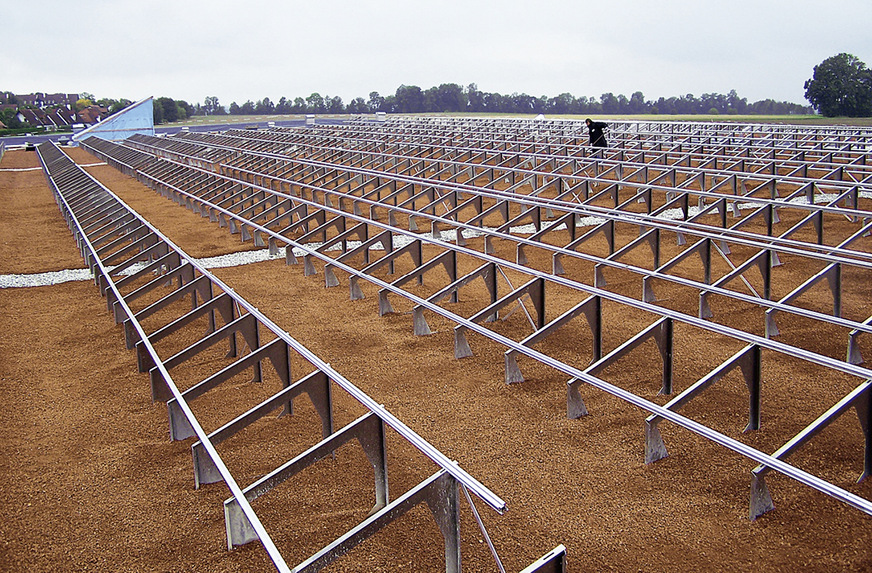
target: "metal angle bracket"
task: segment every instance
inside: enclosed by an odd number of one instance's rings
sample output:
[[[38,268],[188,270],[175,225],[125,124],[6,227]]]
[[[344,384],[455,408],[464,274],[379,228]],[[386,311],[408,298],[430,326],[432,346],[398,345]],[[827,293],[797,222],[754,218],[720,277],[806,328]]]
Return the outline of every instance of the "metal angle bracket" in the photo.
[[[302,470],[331,455],[340,446],[352,440],[357,439],[373,467],[375,479],[375,505],[371,513],[377,515],[389,504],[384,423],[374,412],[369,412],[326,438],[286,463],[254,482],[243,490],[246,499],[250,502],[267,493]],[[256,534],[235,498],[224,501],[226,531],[228,536],[228,549],[256,540]]]
[[[749,421],[743,432],[759,429],[760,425],[761,348],[757,345],[749,345],[728,359],[666,404],[664,408],[673,411],[677,411],[684,405],[703,391],[725,376],[736,367],[740,368],[749,391]],[[645,463],[649,464],[669,456],[659,430],[658,425],[663,418],[656,414],[648,417],[645,421]]]
[[[602,327],[601,306],[601,298],[597,296],[591,296],[532,334],[518,343],[524,346],[531,346],[553,333],[578,315],[583,313],[592,332],[592,361],[598,360],[601,356]],[[507,384],[523,382],[524,378],[517,364],[517,350],[509,349],[504,352],[505,368],[505,380]]]
[[[444,537],[445,573],[461,573],[460,525],[458,481],[443,470],[435,474],[328,545],[295,567],[294,571],[301,573],[313,573],[322,569],[414,507],[422,503],[426,503]]]
[[[781,460],[789,456],[852,407],[856,410],[865,439],[864,460],[864,469],[858,481],[864,480],[872,471],[872,424],[870,424],[870,411],[872,411],[872,380],[866,380],[858,386],[789,441],[771,455],[774,459]],[[772,469],[768,466],[761,464],[751,471],[752,475],[749,516],[752,521],[774,508],[764,476]]]
[[[615,349],[586,368],[584,373],[594,375],[627,354],[650,338],[654,339],[662,359],[662,384],[659,394],[667,395],[672,393],[673,370],[673,323],[671,318],[663,317]],[[567,382],[567,419],[574,419],[586,415],[587,411],[582,401],[578,388],[583,383],[579,378],[573,378]]]
[[[188,404],[197,398],[249,368],[253,368],[255,373],[254,382],[262,380],[263,361],[269,359],[284,388],[290,386],[291,372],[289,346],[280,339],[276,338],[208,377],[181,393],[182,399]],[[182,440],[194,435],[190,422],[180,408],[177,400],[174,398],[167,401],[167,405],[170,422],[170,430],[171,440]]]
[[[214,446],[232,436],[253,423],[279,408],[284,408],[278,417],[293,414],[293,399],[306,392],[322,422],[322,438],[327,438],[333,433],[332,392],[330,380],[323,371],[317,370],[285,388],[208,435],[208,439]],[[202,443],[197,442],[192,445],[192,454],[195,479],[195,486],[198,490],[201,485],[218,482],[222,478]]]

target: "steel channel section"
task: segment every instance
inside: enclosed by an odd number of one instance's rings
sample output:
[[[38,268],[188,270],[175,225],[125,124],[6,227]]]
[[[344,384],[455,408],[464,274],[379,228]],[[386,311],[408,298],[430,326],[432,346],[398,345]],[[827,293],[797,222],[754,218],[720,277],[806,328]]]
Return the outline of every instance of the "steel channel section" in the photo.
[[[666,192],[667,194],[676,192],[720,200],[731,197],[733,201],[742,200],[743,202],[773,205],[782,208],[794,207],[815,212],[847,213],[862,216],[865,212],[854,210],[848,211],[844,209],[819,205],[787,204],[777,201],[738,195],[734,196],[703,191],[698,191],[682,188],[667,187],[645,183],[596,178],[577,173],[573,175],[557,174],[550,172],[532,172],[542,176],[563,179],[587,179],[592,182],[614,185],[618,184],[624,187],[637,187],[644,191],[656,190]],[[368,170],[342,165],[341,168],[351,171],[374,174],[406,180],[411,180],[425,184],[461,189],[472,189],[480,193],[485,191],[481,188],[439,180],[413,179],[408,176],[388,172]],[[635,214],[636,219],[649,220],[654,224],[676,226],[682,229],[695,229],[703,232],[710,231],[709,227],[695,226],[691,223],[685,222],[670,224],[661,219],[654,219],[643,214]],[[538,198],[539,203],[547,202],[551,206],[559,208],[568,207],[579,208],[578,204],[557,202],[557,200]],[[718,234],[722,236],[726,234],[759,239],[759,235],[738,232],[731,229],[726,229]],[[604,217],[615,216],[615,212],[598,207],[587,205],[584,207],[592,212],[600,212]],[[310,160],[292,159],[280,155],[285,161],[303,164],[316,164]],[[790,242],[769,237],[766,242],[791,246]],[[414,158],[418,162],[430,161],[438,163],[447,163],[445,159],[437,160]],[[490,165],[490,169],[502,169],[510,173],[518,170],[513,168],[505,168]],[[503,195],[523,204],[524,198],[514,195]],[[335,169],[340,167],[334,163],[320,163]],[[813,249],[830,251],[830,249],[814,245]],[[792,245],[809,246],[795,241]],[[491,193],[507,193],[491,190]],[[469,164],[469,166],[480,166],[480,164]],[[527,200],[531,200],[527,195]]]
[[[416,137],[421,140],[425,139],[412,133],[408,126],[398,126],[393,131],[389,131],[384,127],[376,131],[361,131],[364,136],[374,134],[384,136],[385,133],[395,133],[399,130],[401,130],[405,139],[411,139]],[[550,149],[555,147],[566,149],[573,148],[580,151],[581,146],[574,144],[568,144],[559,142],[556,144],[546,144],[545,147]],[[625,141],[617,140],[613,147],[627,146],[633,143],[640,143],[635,137],[633,140]],[[725,150],[727,148],[722,144],[711,144],[702,143],[694,145],[695,148],[712,147],[720,148]],[[496,132],[490,132],[481,136],[488,139],[479,141],[493,141],[494,138],[504,135]],[[694,157],[696,154],[685,152],[678,153],[671,152],[682,157]],[[798,153],[802,150],[781,148],[777,151]],[[762,157],[750,157],[746,159],[752,160],[765,161],[769,156]],[[543,144],[527,140],[523,142],[526,145],[541,145]],[[734,159],[732,155],[728,155],[721,157],[721,161]],[[506,139],[503,139],[497,142],[504,145],[512,142]],[[579,139],[578,133],[570,138],[575,142]],[[431,146],[436,144],[433,141],[425,141],[426,145]],[[346,137],[344,138],[336,138],[347,141],[356,139]],[[654,152],[647,150],[648,155],[655,155],[659,152]],[[707,154],[702,157],[705,159],[712,157],[712,154]],[[761,150],[766,153],[771,153],[772,149],[768,149]],[[652,145],[652,141],[642,142]],[[659,153],[664,154],[671,153],[668,151]],[[748,149],[743,146],[738,149]],[[536,130],[539,131],[539,126],[536,126]],[[856,150],[847,150],[856,153]],[[582,137],[586,140],[586,134]],[[865,164],[861,164],[859,167],[865,166]],[[549,137],[554,134],[548,134]],[[633,152],[632,148],[629,152]]]
[[[399,234],[403,234],[411,238],[418,239],[423,239],[427,242],[440,245],[445,248],[454,249],[458,251],[478,257],[482,257],[481,253],[467,249],[457,248],[448,243],[436,239],[432,239],[426,235],[413,233],[394,227],[390,227],[373,220],[353,215],[347,212],[294,196],[272,191],[274,193],[287,199],[314,207],[318,209],[351,218],[361,222],[367,222]],[[504,259],[490,258],[490,260],[529,274],[535,274],[539,276],[544,276],[547,280],[570,287],[586,291],[595,294],[600,294],[607,298],[615,296],[621,299],[632,306],[636,306],[640,308],[654,313],[661,314],[668,311],[660,307],[644,304],[639,307],[637,301],[614,295],[606,291],[598,290],[592,287],[550,275],[546,275],[522,266],[513,265]],[[817,357],[825,360],[822,365],[839,369],[841,362],[832,360],[813,353],[809,353],[789,346],[782,347],[796,350],[802,353],[798,357],[815,362],[817,361],[813,358],[808,357]],[[208,204],[212,208],[222,212],[226,216],[232,218],[239,218],[235,213],[219,208],[200,198],[177,188],[173,188],[174,192],[191,197],[195,201]],[[241,222],[249,224],[254,228],[273,237],[273,239],[288,243],[292,243],[293,241],[266,228],[252,223],[246,220]],[[718,326],[707,322],[702,323],[687,315],[682,315],[672,316],[683,322],[689,322],[695,325],[704,328],[710,328],[713,326]],[[802,313],[802,309],[785,305],[779,305],[768,300],[766,303],[761,303],[787,312],[798,313]],[[843,326],[854,328],[859,325],[861,330],[866,331],[872,331],[867,325],[863,325],[850,321],[845,321]],[[697,287],[706,289],[711,292],[720,292],[710,285],[703,285],[699,283],[692,283]],[[408,214],[421,214],[416,211],[395,207],[390,208]],[[321,256],[316,252],[311,252],[317,257],[328,263],[335,260],[325,256]],[[510,235],[499,236],[501,238],[513,240],[524,243],[524,239],[515,238]],[[385,206],[375,201],[369,201],[354,197],[350,197],[359,201],[363,201],[378,206]],[[307,184],[295,181],[290,181],[295,184],[309,188],[312,187]],[[436,218],[438,220],[451,225],[459,225],[455,222]],[[769,345],[758,340],[745,340],[754,342],[768,347]],[[331,190],[316,188],[320,192],[335,193]],[[628,268],[627,265],[616,264],[616,268]],[[851,371],[849,374],[860,376],[866,375]],[[542,246],[542,243],[525,243],[534,246]],[[479,231],[480,227],[470,227],[471,230]],[[573,254],[575,251],[566,251],[561,254]],[[664,274],[663,279],[675,278]],[[834,319],[828,315],[820,315],[825,318]],[[810,313],[808,316],[814,317],[817,313]],[[299,245],[304,250],[310,250]],[[646,273],[652,273],[646,269]],[[149,174],[144,177],[150,178]],[[559,253],[561,249],[556,249]],[[596,258],[598,261],[603,259]],[[245,183],[249,185],[253,184]]]
[[[695,168],[678,164],[669,164],[665,159],[663,164],[653,162],[657,153],[645,152],[652,161],[644,163],[634,163],[628,160],[600,159],[589,157],[579,157],[571,154],[561,155],[523,152],[519,151],[516,157],[524,157],[524,160],[518,160],[515,165],[539,159],[545,164],[553,162],[561,162],[559,168],[575,165],[577,174],[594,166],[595,175],[619,169],[618,176],[620,181],[628,181],[623,175],[624,168],[630,168],[629,178],[642,174],[646,176],[646,184],[651,183],[647,178],[647,169],[688,173],[696,177],[704,177],[708,175],[713,181],[717,176],[726,178],[744,176],[743,184],[747,181],[756,181],[758,191],[774,181],[793,183],[824,182],[829,186],[840,187],[868,183],[872,172],[868,173],[866,169],[860,170],[864,165],[833,164],[828,166],[835,173],[841,173],[841,168],[852,167],[861,171],[864,176],[862,180],[830,179],[826,176],[816,179],[795,175],[797,171],[807,173],[809,167],[820,168],[818,162],[802,163],[787,175],[776,175],[755,171],[738,171],[732,168],[740,166],[744,159],[737,161],[738,158],[721,159],[721,163],[730,163],[731,169],[710,168],[702,165]],[[480,147],[466,148],[453,145],[449,147],[432,145],[431,149],[442,147],[443,151],[450,151],[456,154],[464,150],[470,153],[487,159],[488,153],[500,157],[511,152],[494,150]],[[717,157],[703,156],[696,160],[708,164],[717,161]],[[353,144],[359,144],[361,140],[349,137],[344,140]],[[425,159],[433,161],[438,160],[416,156],[408,159],[418,161]],[[361,154],[366,152],[360,149],[341,150]],[[589,165],[579,168],[576,164],[580,162],[588,161]],[[505,164],[508,159],[493,167],[508,168]],[[766,159],[772,166],[776,165],[776,159]],[[601,172],[601,165],[610,166]],[[442,160],[447,161],[443,152]],[[771,171],[778,171],[773,166]],[[642,151],[634,154],[641,155]]]
[[[458,483],[462,483],[501,514],[505,509],[505,503],[463,470],[454,462],[448,459],[361,391],[274,324],[246,301],[237,295],[227,286],[187,256],[167,238],[154,229],[155,233],[173,249],[180,253],[188,262],[196,266],[203,275],[210,276],[215,284],[233,297],[239,305],[244,307],[263,324],[342,387],[377,416],[382,423],[386,423],[441,467],[443,471]],[[236,502],[279,571],[290,571],[248,502],[244,500],[245,496],[220,458],[205,432],[198,422],[155,351],[141,326],[133,317],[135,316],[109,277],[109,271],[94,254],[96,268],[107,278],[108,288],[112,290],[143,344],[156,363],[155,367],[165,381],[177,404],[203,448],[211,459],[215,469],[228,486]],[[55,185],[56,193],[88,250],[94,253],[94,249],[81,229],[72,210],[59,190]],[[107,189],[101,188],[121,204],[121,200]],[[457,556],[459,571],[459,544]],[[456,539],[452,542],[456,545],[460,541]]]
[[[778,303],[748,296],[738,292],[719,288],[674,276],[615,262],[611,260],[592,257],[573,251],[568,252],[546,244],[519,238],[508,235],[497,235],[503,238],[517,242],[521,245],[533,245],[556,253],[594,261],[599,263],[645,275],[646,278],[657,278],[693,287],[705,292],[711,292],[763,306],[778,308]],[[788,305],[778,309],[822,320],[833,322],[847,328],[856,328],[857,323],[803,309]],[[454,222],[447,223],[456,227],[463,227],[461,223]],[[434,220],[443,221],[445,220],[430,216]],[[487,229],[479,232],[490,233]],[[847,259],[855,265],[856,261]],[[638,223],[632,220],[624,222]],[[872,223],[866,227],[872,228]],[[761,248],[760,244],[755,247]]]
[[[183,254],[183,258],[199,272],[210,277],[213,283],[231,296],[263,325],[285,340],[299,354],[318,368],[328,374],[330,378],[367,408],[376,413],[392,428],[414,445],[438,465],[447,471],[498,512],[504,511],[505,503],[463,470],[424,440],[388,411],[378,404],[318,357],[280,328],[256,308],[238,295],[231,288],[209,272],[197,261]],[[183,253],[174,243],[140,217],[144,224],[149,226],[158,237],[176,251]],[[213,208],[233,218],[235,214],[217,207]],[[258,224],[242,221],[259,230],[263,230]],[[276,238],[286,242],[286,237],[277,234]],[[110,194],[119,202],[123,204],[121,200],[107,189]],[[320,258],[325,258],[316,253],[310,252]],[[160,375],[165,374],[165,369],[161,369]]]
[[[856,145],[846,142],[840,146],[836,145],[838,151],[849,151],[861,154],[868,154],[870,131],[864,128],[836,129],[816,128],[809,126],[798,128],[794,126],[783,126],[776,131],[772,126],[761,126],[753,124],[721,124],[709,125],[690,122],[673,123],[669,122],[624,122],[617,120],[611,122],[613,139],[615,134],[625,134],[633,137],[630,141],[637,141],[641,137],[656,137],[674,145],[683,143],[696,146],[708,145],[723,148],[725,141],[731,147],[748,148],[747,142],[752,142],[752,149],[758,153],[767,153],[774,149],[781,151],[823,150],[820,141],[818,145],[812,145],[807,139],[813,135],[819,137],[828,136],[851,137]],[[490,121],[491,126],[505,125],[510,123],[526,127],[528,132],[541,130],[542,122],[531,125],[529,120],[501,120]],[[571,136],[579,140],[579,131],[585,129],[581,122],[565,121],[578,127]],[[451,124],[464,126],[468,123],[464,118],[454,118]],[[389,123],[408,128],[408,123],[393,118]],[[502,135],[505,130],[497,131],[495,127],[485,136]],[[629,141],[618,138],[616,142],[626,144]],[[778,134],[783,144],[776,146]],[[798,147],[799,142],[806,144],[803,148]],[[585,132],[581,139],[588,139]],[[760,139],[768,134],[767,140]],[[827,151],[837,151],[830,147]],[[650,143],[649,139],[642,143]]]
[[[759,246],[760,240],[769,246],[776,245],[791,253],[791,248],[813,251],[806,256],[815,256],[814,251],[822,251],[822,260],[836,261],[826,256],[843,254],[872,260],[870,254],[854,251],[847,251],[835,247],[805,243],[739,231],[735,229],[724,229],[714,233],[711,227],[684,221],[674,223],[642,213],[622,212],[592,205],[585,205],[552,199],[527,195],[521,196],[515,194],[458,183],[420,178],[396,173],[350,167],[340,164],[314,162],[310,160],[278,156],[287,161],[301,164],[320,165],[378,177],[389,177],[408,182],[441,187],[476,193],[484,197],[508,199],[521,205],[540,206],[625,222],[644,223],[649,227],[686,233],[744,244],[741,240],[746,239]],[[658,190],[666,194],[674,193],[689,194],[704,198],[756,204],[782,209],[794,208],[799,210],[868,218],[872,218],[871,212],[821,205],[785,203],[781,201],[743,195],[732,195],[645,183],[598,178],[576,173],[572,175],[489,166],[487,168],[570,180],[579,179],[598,184],[634,188],[644,191]],[[427,159],[437,163],[449,163],[445,160]],[[474,163],[462,165],[482,166]],[[806,184],[819,180],[807,180]]]
[[[703,294],[712,293],[721,294],[759,305],[768,307],[775,310],[783,310],[818,320],[829,322],[847,328],[855,329],[857,324],[862,324],[851,321],[847,321],[838,316],[831,316],[788,305],[783,306],[781,301],[775,302],[754,298],[732,291],[690,281],[669,275],[648,271],[644,269],[636,269],[622,264],[621,268],[647,274],[646,278],[659,278],[693,286],[700,289]],[[511,240],[517,241],[523,245],[525,240],[512,237]],[[546,248],[550,247],[539,243],[533,243]],[[867,225],[866,229],[860,231],[865,232],[871,225]],[[603,264],[609,264],[610,261],[603,261]],[[580,256],[576,252],[573,256]],[[448,223],[457,226],[457,223]],[[836,249],[827,249],[831,251]]]
[[[259,225],[248,222],[255,229],[338,268],[351,275],[358,276],[382,288],[404,297],[427,309],[453,321],[466,328],[491,339],[508,348],[620,398],[644,410],[657,415],[759,463],[770,467],[791,478],[843,502],[865,513],[872,515],[872,502],[827,482],[819,478],[672,411],[514,341],[372,276],[365,275],[353,268]],[[545,274],[511,262],[398,228],[394,228],[326,206],[289,195],[271,191],[279,196],[371,224],[433,244],[504,266],[516,271],[541,277],[551,282],[666,317],[798,358],[865,379],[872,379],[872,371],[780,343],[608,292],[559,277]],[[234,213],[212,206],[232,218],[237,217]],[[178,193],[187,194],[179,189],[173,189]],[[194,201],[202,201],[193,195]]]
[[[653,186],[648,182],[642,183],[624,180],[603,179],[582,173],[586,168],[576,171],[575,175],[558,174],[546,171],[531,171],[538,175],[549,177],[577,178],[582,177],[601,183],[619,183],[623,186],[639,186],[643,188],[654,188],[667,191],[676,189]],[[366,152],[371,155],[400,158],[406,161],[445,163],[455,163],[470,167],[484,167],[478,163],[463,163],[442,158],[436,159],[408,156],[389,155],[384,153]],[[778,181],[797,184],[822,183],[822,179],[802,178],[792,178],[788,176],[770,176],[763,174],[749,173],[759,178],[767,177],[766,181]],[[523,162],[541,159],[543,163],[559,160],[566,162],[559,169],[578,160],[578,158],[557,156],[544,156],[540,154],[528,154]],[[705,174],[726,177],[741,175],[743,173],[730,170],[692,170],[695,175]],[[827,185],[851,188],[863,182],[826,181]],[[247,153],[289,161],[288,157],[272,153],[245,151]],[[723,197],[723,194],[711,194],[705,191],[683,189],[683,191],[706,197]],[[499,169],[509,172],[531,172],[527,170],[497,165],[493,166],[487,165],[491,169]],[[795,207],[808,210],[819,209],[823,206],[793,205],[776,204],[782,207]],[[743,197],[750,202],[767,202],[762,198]],[[128,144],[140,145],[144,147],[155,147],[144,142],[128,142]],[[480,155],[489,151],[485,149],[470,149],[470,153],[475,152]],[[307,162],[313,165],[319,163],[310,159],[298,159],[299,162]],[[360,151],[343,149],[342,152],[364,153]],[[191,157],[178,152],[179,157]],[[331,162],[322,165],[336,167]],[[446,149],[454,151],[460,148],[452,147]],[[228,149],[241,150],[228,146],[224,146]],[[640,167],[646,167],[650,164],[639,164]],[[201,140],[200,145],[210,145]],[[677,166],[671,165],[663,168],[674,168]],[[247,140],[237,136],[242,141]]]
[[[867,477],[872,466],[872,449],[869,444],[872,440],[872,429],[869,418],[870,410],[872,380],[867,380],[852,391],[814,421],[788,442],[778,449],[772,456],[780,459],[787,457],[844,413],[851,405],[856,408],[866,443],[863,473],[858,481],[861,481]],[[774,507],[764,477],[771,468],[762,464],[752,470],[751,501],[749,515],[752,520]]]
[[[611,124],[623,128],[622,132],[643,135],[702,137],[717,135],[724,137],[738,137],[745,142],[750,135],[779,134],[792,137],[791,141],[804,141],[813,136],[829,136],[826,141],[831,141],[833,136],[844,138],[868,138],[872,136],[869,128],[858,126],[803,126],[728,122],[660,121],[614,120]],[[375,122],[364,117],[347,119],[345,125],[364,126],[385,130],[395,127],[402,127],[411,131],[422,131],[435,127],[443,131],[463,127],[466,131],[500,135],[512,131],[519,133],[523,130],[546,132],[553,130],[559,133],[582,134],[587,139],[586,127],[581,120],[513,118],[506,117],[494,118],[468,117],[413,117],[392,115],[383,122]],[[290,128],[278,128],[270,131],[284,131]]]
[[[563,545],[559,545],[530,566],[524,569],[521,573],[564,573],[567,571],[566,556],[566,549]]]

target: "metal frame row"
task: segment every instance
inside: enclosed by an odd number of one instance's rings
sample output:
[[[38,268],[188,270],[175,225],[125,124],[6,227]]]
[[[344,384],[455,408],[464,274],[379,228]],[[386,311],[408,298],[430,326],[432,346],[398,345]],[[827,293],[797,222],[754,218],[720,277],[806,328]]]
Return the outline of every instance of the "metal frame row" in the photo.
[[[849,305],[843,295],[842,268],[872,269],[872,255],[850,247],[872,229],[872,213],[858,210],[858,188],[848,189],[854,209],[836,207],[845,194],[824,204],[791,205],[793,197],[808,197],[814,185],[806,186],[785,200],[759,199],[745,195],[741,200],[752,212],[743,217],[737,203],[723,196],[698,192],[683,186],[674,187],[625,185],[603,180],[555,177],[531,170],[498,172],[498,168],[488,166],[475,175],[480,164],[400,158],[379,159],[394,162],[388,172],[382,164],[354,167],[290,159],[258,153],[234,156],[220,166],[222,171],[238,178],[293,190],[283,180],[293,179],[362,197],[354,206],[358,211],[369,197],[400,206],[422,200],[430,201],[409,224],[417,228],[416,218],[430,219],[431,230],[454,228],[455,233],[469,231],[518,242],[516,261],[524,264],[527,246],[551,252],[553,273],[564,274],[564,257],[595,262],[594,286],[607,288],[604,272],[608,268],[632,272],[642,278],[643,301],[657,302],[653,282],[664,281],[695,289],[699,294],[698,317],[713,318],[710,296],[719,295],[760,307],[767,336],[778,336],[775,313],[784,311],[846,329],[847,357],[853,363],[861,363],[858,335],[870,331],[870,317],[847,318],[866,301]],[[772,301],[772,277],[784,256],[793,257],[792,270],[807,258],[822,269],[797,282],[782,298]],[[800,295],[819,284],[826,284],[833,294],[832,314],[796,305]],[[483,197],[521,214],[492,229],[483,229]],[[571,219],[594,216],[603,220],[595,228],[577,237]],[[615,240],[615,225],[639,227],[639,237],[618,246]],[[602,235],[608,241],[608,256],[579,252],[588,242]],[[698,255],[703,265],[701,278],[672,270]],[[833,227],[845,216],[862,223],[848,235],[824,232]],[[130,145],[168,155],[160,139],[130,141]],[[536,230],[524,240],[510,236],[509,229],[524,222],[526,218]],[[627,254],[639,255],[639,246],[650,246],[649,262],[640,265],[627,261]],[[734,264],[727,256],[736,248],[752,247],[752,254]],[[570,229],[569,241],[553,246],[555,231]],[[712,276],[713,254],[723,259],[719,276]],[[758,270],[760,275],[759,294],[746,277]],[[493,184],[506,178],[518,181],[499,192]],[[794,236],[811,231],[814,242],[795,240]],[[681,212],[673,222],[662,215],[671,210]],[[660,262],[660,253],[676,252],[667,262]],[[665,245],[667,238],[678,242],[679,251]],[[401,173],[394,173],[398,160],[407,163]],[[375,181],[375,191],[359,192]],[[703,205],[690,217],[692,203]],[[727,226],[728,212],[738,221]],[[458,176],[466,177],[467,184],[456,183]],[[823,241],[835,235],[835,246]],[[789,218],[786,213],[794,208],[799,213]],[[647,211],[632,211],[642,204]],[[750,231],[762,225],[763,233]],[[609,185],[598,191],[595,184]],[[469,218],[462,221],[464,207]],[[190,163],[184,155],[175,156]],[[738,288],[727,288],[732,281]]]
[[[63,213],[117,323],[123,323],[128,347],[137,349],[139,369],[150,374],[153,399],[167,402],[172,440],[197,439],[192,448],[196,486],[223,481],[233,495],[223,503],[229,548],[259,539],[279,571],[291,571],[251,506],[252,501],[349,442],[356,441],[362,448],[374,471],[376,501],[368,518],[295,567],[293,571],[318,571],[418,504],[426,503],[444,536],[446,571],[460,571],[459,492],[470,490],[500,513],[506,508],[504,502],[292,337],[185,253],[67,157],[52,142],[38,146],[39,157]],[[271,413],[280,411],[279,417],[293,414],[293,399],[306,393],[321,419],[322,440],[248,486],[241,489],[216,450],[218,444]],[[264,381],[266,364],[280,383],[280,390],[208,434],[192,411],[192,401],[250,369],[253,382]],[[439,471],[393,501],[388,494],[385,432],[389,427],[438,465]],[[227,343],[231,360],[216,364],[212,373],[182,392],[170,373],[215,345]],[[368,410],[366,414],[339,430],[334,430],[332,387],[338,386]],[[181,331],[196,341],[163,359],[155,347]],[[560,545],[530,571],[562,571],[566,552]],[[291,371],[292,355],[305,360],[313,370],[294,380]],[[142,322],[162,321],[148,333]]]
[[[811,150],[845,150],[851,148],[869,152],[869,140],[872,131],[867,127],[833,125],[829,126],[725,122],[685,122],[622,120],[608,120],[613,138],[620,147],[623,140],[653,141],[655,145],[674,144],[726,143],[761,148],[801,148]],[[373,122],[361,117],[351,120],[346,124],[370,128],[400,131],[411,134],[425,134],[440,131],[452,131],[454,136],[465,134],[483,135],[488,139],[498,140],[507,134],[514,138],[545,138],[559,142],[561,138],[587,141],[587,129],[582,120],[550,119],[439,117],[427,118],[391,115],[383,122]]]

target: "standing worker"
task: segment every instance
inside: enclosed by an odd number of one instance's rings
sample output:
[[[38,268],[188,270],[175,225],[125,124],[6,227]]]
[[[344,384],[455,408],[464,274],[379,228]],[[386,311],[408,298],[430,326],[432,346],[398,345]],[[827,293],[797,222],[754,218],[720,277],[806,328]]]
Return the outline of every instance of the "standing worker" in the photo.
[[[590,145],[598,147],[607,147],[607,142],[605,138],[603,130],[609,126],[603,122],[595,122],[588,118],[585,121],[589,131]]]

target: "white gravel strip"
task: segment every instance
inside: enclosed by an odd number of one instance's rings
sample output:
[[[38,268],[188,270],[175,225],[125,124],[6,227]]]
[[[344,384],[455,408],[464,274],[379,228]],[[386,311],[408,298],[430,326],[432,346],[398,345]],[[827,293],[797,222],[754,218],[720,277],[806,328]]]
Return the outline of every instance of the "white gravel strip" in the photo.
[[[41,167],[21,168],[0,168],[0,172],[22,172],[37,171],[41,171],[44,169],[40,166]],[[103,162],[97,162],[99,163],[83,164],[79,167],[89,167],[107,165],[107,163]]]
[[[29,287],[48,286],[73,281],[78,281],[91,280],[93,277],[88,269],[67,269],[69,270],[31,274],[18,274],[0,275],[0,288],[10,288]]]

